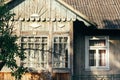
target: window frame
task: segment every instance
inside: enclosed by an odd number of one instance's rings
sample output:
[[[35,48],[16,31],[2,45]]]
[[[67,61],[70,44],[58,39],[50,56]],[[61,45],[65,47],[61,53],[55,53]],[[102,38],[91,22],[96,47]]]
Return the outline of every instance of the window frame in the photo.
[[[85,70],[109,70],[109,36],[85,36]],[[89,66],[89,50],[93,50],[97,51],[96,54],[96,56],[95,57],[100,59],[97,59],[96,60],[96,66]],[[98,51],[100,50],[106,50],[106,59],[105,57],[106,62],[106,66],[100,66],[97,64],[99,64],[98,60],[101,59],[99,57],[99,52]],[[105,45],[107,46],[89,46],[89,40],[105,40]]]
[[[47,47],[49,49],[49,37],[47,35],[31,36],[31,35],[30,36],[21,36],[21,38],[20,38],[21,40],[20,40],[20,46],[22,43],[26,43],[26,42],[22,42],[22,37],[25,37],[26,38],[34,37],[34,40],[35,38],[39,37],[39,38],[43,38],[44,37],[47,38],[46,44],[47,43]],[[33,66],[33,67],[29,66],[28,62],[27,62],[26,67],[35,69],[35,70],[39,70],[39,69],[44,68],[44,69],[47,68],[49,66],[48,60],[49,58],[48,55],[49,55],[49,52],[46,52],[47,55],[47,59],[45,61],[47,61],[46,64],[47,66],[45,67],[40,66],[40,67]],[[35,49],[34,49],[34,52],[37,49],[35,48],[35,44],[38,44],[39,43],[41,45],[41,44],[44,44],[39,41],[39,42],[35,42],[35,41],[31,42],[27,41],[27,43],[29,47],[29,43],[31,43],[31,44],[33,43],[34,44],[34,47]],[[31,51],[32,49],[29,49],[28,51]],[[24,61],[21,61],[22,63],[24,63]],[[42,63],[42,61],[39,62],[37,62],[40,63],[41,62]],[[24,49],[23,49],[24,50]],[[26,49],[25,49],[26,50]],[[28,60],[27,60],[28,61]],[[37,64],[37,63],[36,63]],[[34,65],[34,64],[33,65]]]
[[[52,68],[55,69],[69,69],[70,67],[70,36],[66,35],[54,35],[52,41]],[[67,67],[63,68],[64,67],[54,67],[54,54],[53,56],[54,50],[54,38],[56,37],[67,37],[68,39],[67,43],[68,47],[68,62],[66,63],[68,63]]]

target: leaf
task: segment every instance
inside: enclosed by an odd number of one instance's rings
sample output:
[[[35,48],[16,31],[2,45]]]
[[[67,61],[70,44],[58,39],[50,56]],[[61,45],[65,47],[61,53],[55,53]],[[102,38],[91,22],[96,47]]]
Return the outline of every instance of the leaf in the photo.
[[[15,57],[19,57],[21,59],[19,60],[24,60],[26,58],[24,52],[25,51],[20,50],[20,46],[16,43],[18,39],[18,38],[17,36],[12,34],[13,33],[12,28],[14,27],[8,24],[10,19],[16,14],[11,13],[7,8],[5,4],[4,6],[0,6],[0,50],[1,48],[0,55],[0,61],[4,62],[5,65],[12,70],[12,72],[14,75],[16,79],[21,79],[22,75],[23,73],[24,75],[25,69],[23,66],[18,66],[18,63],[17,65]]]

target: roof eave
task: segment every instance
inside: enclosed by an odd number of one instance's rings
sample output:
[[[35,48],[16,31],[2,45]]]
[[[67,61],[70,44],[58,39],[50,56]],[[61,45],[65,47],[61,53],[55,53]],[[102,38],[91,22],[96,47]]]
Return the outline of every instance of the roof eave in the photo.
[[[71,6],[64,2],[65,1],[59,0],[55,0],[58,2],[68,9],[72,11],[74,13],[79,17],[88,23],[93,26],[97,26],[96,23],[88,19],[88,17],[87,17],[83,14],[78,11]]]
[[[12,1],[14,0],[5,0],[4,3],[5,4],[7,4],[11,2]]]

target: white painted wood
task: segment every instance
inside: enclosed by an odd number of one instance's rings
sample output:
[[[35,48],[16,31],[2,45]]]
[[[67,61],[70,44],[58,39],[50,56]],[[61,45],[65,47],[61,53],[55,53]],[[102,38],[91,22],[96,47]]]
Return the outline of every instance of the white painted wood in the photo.
[[[86,36],[85,39],[85,69],[88,70],[109,70],[110,65],[109,64],[109,41],[108,43],[109,39],[109,36]],[[95,58],[96,62],[95,60],[96,64],[93,66],[89,66],[89,50],[95,50],[96,51],[95,56]],[[99,50],[105,50],[106,52],[105,60],[106,64],[105,66],[101,66],[99,65],[99,61],[100,55],[99,54]],[[95,45],[97,46],[92,45],[94,46],[90,46],[89,40],[105,40],[105,45],[103,46],[99,46],[99,44]]]

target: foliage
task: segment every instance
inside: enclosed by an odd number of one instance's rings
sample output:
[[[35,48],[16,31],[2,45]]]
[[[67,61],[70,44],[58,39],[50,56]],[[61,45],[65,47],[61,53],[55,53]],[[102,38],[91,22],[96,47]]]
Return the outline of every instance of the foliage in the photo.
[[[12,73],[12,75],[14,75],[16,79],[20,80],[22,76],[22,75],[25,71],[25,68],[21,65],[17,65],[16,60],[16,59],[14,58],[19,57],[20,60],[24,60],[25,58],[24,52],[21,50],[20,49],[20,45],[19,47],[17,43],[15,43],[19,40],[18,39],[17,35],[13,34],[13,27],[14,29],[13,23],[14,23],[13,21],[10,25],[10,20],[15,14],[12,13],[8,10],[6,5],[1,5],[0,8],[0,64],[2,64],[6,66],[11,69]],[[0,66],[1,68],[1,65]]]
[[[52,80],[52,76],[50,72],[48,71],[50,70],[43,70],[41,71],[40,72],[40,77],[44,80]]]
[[[12,71],[12,75],[16,77],[14,78],[17,80],[21,80],[22,76],[26,70],[27,69],[22,66],[18,67],[15,71]]]

